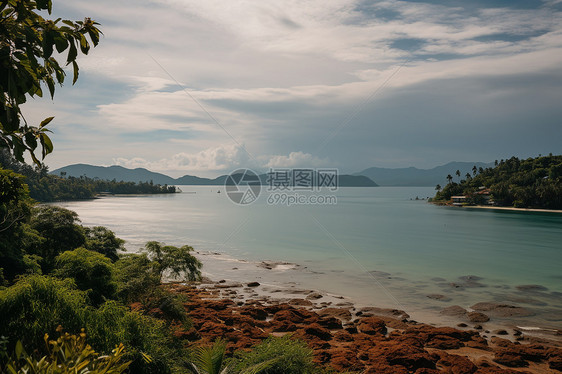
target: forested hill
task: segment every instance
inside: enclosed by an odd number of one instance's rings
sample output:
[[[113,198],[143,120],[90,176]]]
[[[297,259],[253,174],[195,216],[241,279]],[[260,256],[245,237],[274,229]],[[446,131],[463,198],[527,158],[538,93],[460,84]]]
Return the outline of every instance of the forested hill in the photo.
[[[481,187],[488,188],[494,205],[527,208],[562,209],[562,155],[550,155],[522,160],[515,157],[497,162],[495,167],[485,168],[474,168],[472,174],[460,175],[450,175],[446,176],[449,182],[443,189],[436,194],[435,200],[447,201],[454,195],[467,195],[469,203],[479,203],[477,191],[482,191]]]
[[[40,202],[46,202],[70,200],[90,199],[101,193],[120,194],[145,194],[176,193],[176,187],[164,185],[154,184],[150,182],[142,183],[127,182],[112,180],[103,180],[84,177],[70,177],[66,178],[49,174],[47,167],[33,167],[15,160],[6,150],[0,150],[0,168],[9,169],[25,177],[25,182],[29,188],[29,193],[30,197]]]

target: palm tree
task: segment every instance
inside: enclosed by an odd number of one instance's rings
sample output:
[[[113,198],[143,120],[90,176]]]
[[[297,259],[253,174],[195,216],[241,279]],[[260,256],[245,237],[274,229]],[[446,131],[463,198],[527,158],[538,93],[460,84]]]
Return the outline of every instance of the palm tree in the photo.
[[[470,173],[467,172],[465,176],[466,176],[467,180],[471,179],[471,177]]]
[[[232,372],[229,366],[225,365],[226,341],[219,339],[215,341],[212,347],[198,347],[195,352],[194,362],[191,362],[188,367],[193,374],[228,374]],[[251,366],[238,372],[240,374],[257,374],[270,367],[283,357],[278,357]]]
[[[458,170],[454,173],[460,178],[461,174],[460,170]]]
[[[472,169],[473,175],[476,176],[478,170],[475,164]]]
[[[440,191],[442,187],[441,188],[440,184],[437,184],[435,188],[436,191]]]
[[[448,174],[446,178],[448,181],[450,185],[452,182],[453,177],[449,174]]]

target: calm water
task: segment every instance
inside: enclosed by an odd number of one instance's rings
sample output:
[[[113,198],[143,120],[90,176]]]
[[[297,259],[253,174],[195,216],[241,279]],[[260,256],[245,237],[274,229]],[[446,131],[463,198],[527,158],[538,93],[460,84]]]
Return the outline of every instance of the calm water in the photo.
[[[106,198],[90,201],[59,204],[77,212],[85,225],[105,225],[127,241],[128,250],[138,250],[147,240],[156,240],[176,245],[190,244],[198,250],[225,253],[235,258],[253,261],[276,260],[292,262],[306,266],[306,271],[288,271],[276,278],[309,287],[350,296],[361,303],[404,308],[408,310],[436,310],[455,303],[466,308],[478,301],[496,301],[519,305],[536,310],[537,316],[527,322],[557,328],[562,328],[562,214],[513,212],[439,207],[414,198],[434,195],[434,188],[342,188],[336,192],[338,204],[327,206],[270,206],[263,197],[251,206],[236,206],[214,186],[182,186],[182,194]],[[432,293],[443,294],[452,300],[446,302],[429,299],[427,295]],[[545,290],[521,291],[517,285],[542,285]],[[466,284],[460,276],[478,276],[477,282]]]

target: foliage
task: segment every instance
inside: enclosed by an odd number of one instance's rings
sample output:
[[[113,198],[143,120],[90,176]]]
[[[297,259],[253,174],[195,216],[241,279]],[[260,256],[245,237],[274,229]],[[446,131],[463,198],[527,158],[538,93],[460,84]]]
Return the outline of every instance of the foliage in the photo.
[[[456,183],[451,180],[448,185],[436,194],[435,200],[448,200],[455,195],[468,195],[472,203],[482,203],[478,199],[482,197],[475,193],[483,186],[490,189],[492,198],[495,204],[501,206],[528,207],[550,209],[562,209],[562,155],[555,156],[551,155],[521,160],[515,157],[497,162],[494,168],[479,169],[473,168],[473,176],[468,175],[467,178]]]
[[[124,347],[122,344],[114,348],[109,355],[101,356],[92,349],[86,342],[86,334],[83,332],[78,335],[61,334],[57,340],[49,340],[49,335],[45,333],[44,340],[47,350],[47,354],[38,360],[33,356],[28,354],[19,341],[16,345],[15,353],[5,366],[4,371],[8,373],[13,373],[62,374],[120,374],[127,370],[130,362],[122,362],[124,359]]]
[[[90,343],[102,352],[108,352],[121,342],[128,347],[126,357],[131,360],[131,372],[140,373],[168,373],[184,364],[181,357],[186,355],[173,339],[164,322],[135,312],[113,300],[107,301],[97,308],[90,306],[86,292],[77,289],[73,281],[69,279],[62,280],[53,277],[33,275],[21,279],[14,285],[0,291],[0,313],[3,322],[0,326],[0,336],[7,336],[12,347],[19,339],[25,344],[40,349],[43,345],[43,338],[45,331],[53,336],[58,325],[63,325],[70,331],[79,331],[83,327],[88,334]],[[143,358],[147,355],[151,357],[151,362],[147,364]]]
[[[40,144],[43,158],[54,149],[45,126],[52,121],[53,117],[46,118],[37,126],[30,126],[21,113],[20,105],[26,102],[27,97],[43,97],[42,85],[46,85],[52,99],[54,96],[56,83],[63,85],[66,73],[52,54],[56,51],[59,55],[67,51],[66,64],[73,64],[73,84],[77,81],[79,68],[76,62],[79,50],[84,54],[88,54],[91,45],[96,46],[99,41],[100,30],[96,27],[97,23],[88,18],[83,21],[51,20],[45,18],[40,14],[46,10],[51,15],[52,5],[51,0],[15,0],[0,2],[1,19],[0,24],[0,87],[2,91],[0,98],[0,146],[9,148],[18,160],[23,161],[23,153],[27,150],[36,164],[40,163],[34,153]]]
[[[83,325],[82,313],[87,307],[87,296],[85,292],[78,290],[72,280],[68,279],[62,280],[46,276],[32,275],[21,279],[13,286],[0,291],[0,314],[2,318],[2,324],[0,324],[0,334],[8,337],[12,343],[20,339],[24,344],[36,347],[42,347],[42,338],[45,333],[52,335],[56,332],[56,327],[62,324],[72,331],[79,331]]]
[[[201,276],[200,269],[202,265],[200,261],[191,254],[193,250],[192,246],[185,245],[181,247],[170,246],[166,246],[161,243],[155,241],[151,241],[145,244],[145,250],[148,254],[150,259],[155,263],[155,271],[162,277],[165,272],[169,272],[172,277],[176,278],[182,276],[185,281],[194,281],[199,280]]]
[[[0,166],[14,171],[25,177],[25,182],[29,187],[29,195],[34,199],[41,202],[46,202],[76,200],[91,199],[100,193],[121,194],[149,194],[172,193],[178,192],[174,186],[160,185],[147,182],[141,182],[137,183],[118,181],[109,181],[89,178],[84,176],[78,178],[74,177],[66,177],[52,175],[48,173],[48,169],[45,165],[41,165],[33,167],[17,160],[5,149],[0,149]]]
[[[27,187],[23,181],[23,177],[9,170],[0,169],[0,268],[4,268],[5,277],[10,280],[18,274],[26,272],[26,264],[24,260],[25,251],[24,248],[27,243],[31,242],[35,233],[25,229],[25,225],[29,220],[31,213],[31,201],[29,198]]]
[[[120,299],[127,303],[141,300],[142,297],[156,288],[160,285],[160,275],[153,270],[153,263],[148,258],[146,254],[126,254],[121,256],[119,260],[115,263],[116,275],[116,279],[118,283],[118,288],[117,293]]]
[[[84,232],[86,239],[85,244],[85,248],[102,254],[114,262],[119,259],[118,252],[125,250],[124,245],[125,241],[115,236],[114,232],[102,226],[98,226],[94,227],[84,227]]]
[[[70,278],[74,280],[78,288],[83,291],[87,291],[91,300],[94,305],[98,305],[106,299],[110,299],[114,297],[116,292],[116,285],[113,276],[113,266],[110,259],[100,253],[82,248],[78,248],[74,250],[64,252],[56,257],[56,268],[53,273],[56,276],[62,278]]]
[[[235,367],[239,370],[250,367],[259,363],[278,358],[272,365],[263,371],[264,374],[279,374],[288,373],[301,374],[317,372],[313,360],[313,351],[303,342],[293,339],[288,335],[279,338],[275,337],[271,337],[254,347],[252,351],[239,353],[237,359],[238,363]]]
[[[82,226],[79,225],[80,220],[75,212],[56,206],[40,206],[34,209],[30,224],[32,229],[36,230],[45,239],[35,254],[41,256],[43,260],[42,265],[43,271],[47,273],[53,269],[54,265],[55,259],[60,253],[78,248],[84,245],[86,240]]]
[[[189,366],[190,371],[195,374],[226,374],[235,372],[241,374],[251,374],[264,373],[266,369],[270,368],[283,357],[276,357],[259,362],[247,367],[241,368],[235,371],[231,367],[226,364],[226,359],[225,355],[226,351],[226,342],[219,339],[210,347],[201,346],[196,349],[194,353],[194,359]]]
[[[128,347],[127,358],[132,361],[130,371],[134,373],[168,373],[174,371],[178,371],[182,364],[181,357],[185,354],[182,350],[174,341],[164,322],[136,312],[132,312],[126,307],[115,301],[108,301],[96,309],[89,309],[85,315],[84,323],[92,344],[102,350],[106,350],[120,343]],[[145,360],[147,354],[151,359],[148,364]]]

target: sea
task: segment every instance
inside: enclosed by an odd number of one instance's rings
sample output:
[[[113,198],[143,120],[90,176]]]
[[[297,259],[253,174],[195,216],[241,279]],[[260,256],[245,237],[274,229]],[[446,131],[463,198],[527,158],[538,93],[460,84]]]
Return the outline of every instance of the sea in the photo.
[[[154,240],[175,246],[190,245],[204,261],[203,273],[213,279],[240,280],[258,279],[261,283],[313,289],[333,295],[340,295],[358,304],[405,310],[412,316],[421,320],[438,323],[446,319],[441,312],[446,307],[458,305],[469,310],[477,302],[489,302],[526,308],[531,316],[503,319],[504,323],[522,329],[562,330],[562,213],[530,212],[436,206],[426,200],[436,192],[430,187],[341,187],[335,191],[300,192],[301,202],[289,201],[294,192],[284,193],[263,190],[251,204],[235,204],[223,186],[178,186],[183,192],[176,194],[124,196],[110,196],[92,200],[56,203],[78,213],[83,225],[91,226],[105,225],[126,241],[127,252],[139,252],[147,241]],[[264,262],[284,266],[263,267]],[[249,270],[248,264],[255,264],[256,271]]]

